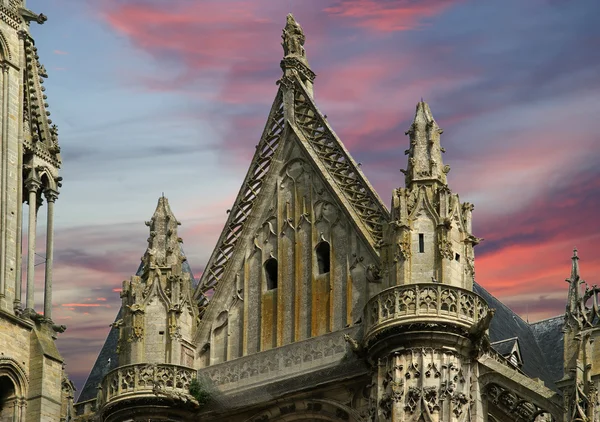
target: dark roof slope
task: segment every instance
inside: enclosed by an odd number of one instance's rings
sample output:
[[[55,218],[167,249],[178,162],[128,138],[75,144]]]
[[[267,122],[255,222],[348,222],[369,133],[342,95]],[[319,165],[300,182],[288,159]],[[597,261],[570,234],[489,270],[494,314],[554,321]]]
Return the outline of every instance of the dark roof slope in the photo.
[[[97,387],[107,373],[118,366],[118,356],[116,352],[119,335],[118,330],[111,328],[104,344],[78,398],[77,402],[81,402],[96,398],[97,392]],[[122,309],[120,308],[115,320],[116,321],[122,318]]]
[[[516,337],[511,339],[503,340],[491,344],[494,349],[503,356],[505,356],[505,357],[511,353],[512,353],[515,343],[518,343],[518,339]]]
[[[531,326],[481,286],[475,283],[474,286],[474,291],[486,300],[490,308],[494,308],[496,312],[490,326],[490,339],[492,343],[511,338],[518,337],[523,364],[521,370],[527,375],[533,378],[538,378],[542,380],[548,388],[558,391],[554,383],[560,379],[554,376],[554,372],[548,369],[551,367],[555,367],[558,363],[546,361],[551,357],[543,353],[538,343]],[[560,364],[562,368],[562,358]]]
[[[531,324],[532,331],[540,348],[544,354],[548,371],[555,380],[559,380],[563,377],[564,355],[564,334],[562,330],[565,316],[561,315]]]

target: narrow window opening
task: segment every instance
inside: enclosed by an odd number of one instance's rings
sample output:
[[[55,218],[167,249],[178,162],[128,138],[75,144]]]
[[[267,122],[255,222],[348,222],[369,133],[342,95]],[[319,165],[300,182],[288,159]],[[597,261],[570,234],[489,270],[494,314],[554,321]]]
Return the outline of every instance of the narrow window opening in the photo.
[[[164,331],[159,331],[159,335],[164,335]]]
[[[328,242],[323,241],[318,244],[316,248],[316,254],[318,269],[318,274],[324,274],[330,272],[330,246]]]
[[[460,262],[460,256],[457,252],[455,255],[455,260],[458,262]]]
[[[276,259],[271,258],[266,261],[264,265],[266,280],[267,290],[272,290],[277,288],[278,276],[278,264]]]
[[[424,253],[424,234],[420,233],[419,236],[419,251],[420,253]]]

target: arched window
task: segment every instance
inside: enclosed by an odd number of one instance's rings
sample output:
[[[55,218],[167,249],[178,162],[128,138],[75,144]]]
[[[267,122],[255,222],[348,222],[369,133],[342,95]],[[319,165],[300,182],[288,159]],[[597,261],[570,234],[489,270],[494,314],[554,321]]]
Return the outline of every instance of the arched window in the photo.
[[[0,421],[12,421],[15,414],[16,396],[15,387],[11,379],[7,376],[0,376]]]
[[[278,264],[276,258],[270,258],[265,262],[264,266],[266,281],[267,290],[277,289],[278,277]]]
[[[317,245],[316,250],[316,255],[318,270],[318,274],[324,274],[330,272],[330,246],[328,242],[322,241]]]

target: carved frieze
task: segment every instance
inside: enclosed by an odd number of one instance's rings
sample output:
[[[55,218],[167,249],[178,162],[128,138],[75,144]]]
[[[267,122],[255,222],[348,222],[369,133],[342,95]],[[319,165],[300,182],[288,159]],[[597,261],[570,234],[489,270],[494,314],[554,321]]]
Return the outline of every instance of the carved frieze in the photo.
[[[471,384],[466,382],[464,372],[470,372],[473,364],[466,358],[454,352],[428,348],[418,348],[399,351],[378,361],[378,370],[374,375],[374,384],[378,387],[371,392],[377,397],[377,421],[409,421],[418,420],[419,416],[426,415],[431,420],[452,422],[461,421],[472,401]]]

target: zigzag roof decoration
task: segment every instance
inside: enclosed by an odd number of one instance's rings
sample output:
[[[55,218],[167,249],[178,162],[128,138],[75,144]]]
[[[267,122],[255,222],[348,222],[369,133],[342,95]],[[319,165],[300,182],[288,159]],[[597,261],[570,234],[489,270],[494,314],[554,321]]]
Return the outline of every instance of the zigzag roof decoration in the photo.
[[[337,186],[343,193],[364,226],[373,245],[377,247],[383,236],[383,221],[389,221],[389,212],[383,202],[347,150],[326,121],[302,83],[296,79],[294,104],[296,125],[320,159]]]
[[[283,93],[280,87],[273,104],[261,139],[256,147],[256,151],[247,174],[232,208],[224,228],[218,240],[215,248],[203,273],[195,294],[201,309],[201,313],[208,300],[205,294],[216,287],[225,271],[226,267],[241,234],[245,223],[251,212],[255,201],[261,189],[263,180],[270,167],[272,157],[276,152],[281,140],[285,125],[283,105]]]

